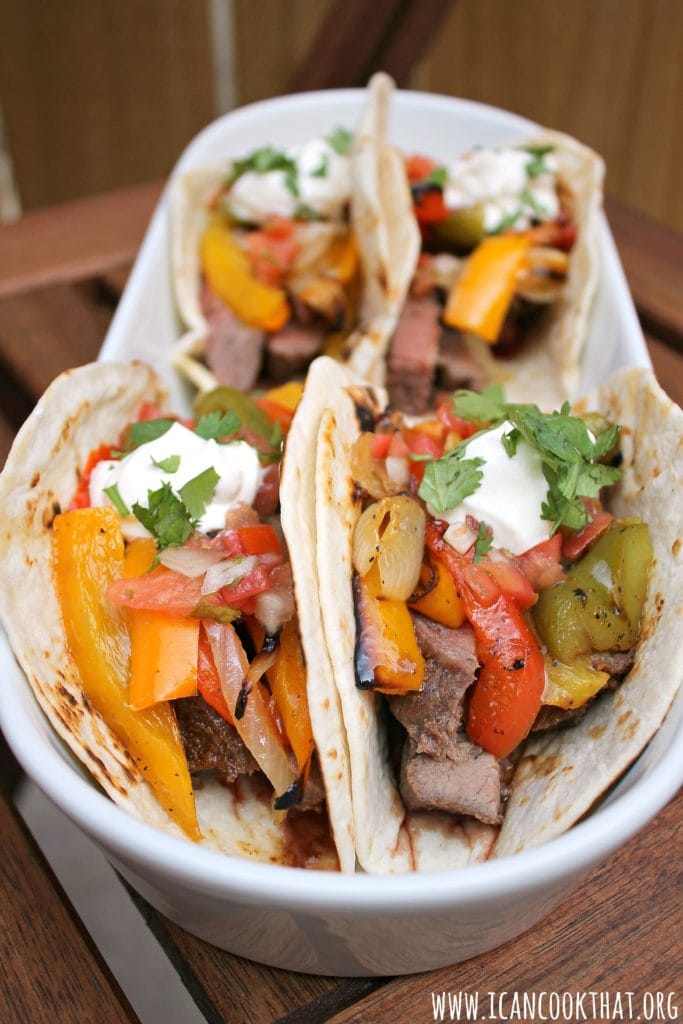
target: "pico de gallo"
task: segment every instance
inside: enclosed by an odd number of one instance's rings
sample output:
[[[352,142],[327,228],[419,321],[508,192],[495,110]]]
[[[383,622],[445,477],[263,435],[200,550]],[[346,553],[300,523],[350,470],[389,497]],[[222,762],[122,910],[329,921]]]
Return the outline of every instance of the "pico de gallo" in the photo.
[[[370,431],[361,431],[355,446],[351,471],[363,505],[353,535],[353,586],[356,616],[356,686],[385,694],[399,740],[395,768],[407,808],[469,814],[490,823],[500,823],[505,797],[505,781],[523,741],[532,731],[562,726],[576,720],[603,689],[616,686],[633,664],[653,554],[648,528],[640,519],[616,519],[604,506],[608,488],[620,479],[619,428],[596,413],[578,419],[565,405],[559,412],[543,413],[535,406],[506,403],[497,387],[480,394],[460,390],[432,416],[419,419],[388,410]]]
[[[319,807],[324,799],[308,708],[305,665],[298,633],[291,570],[277,521],[281,437],[297,399],[296,389],[277,390],[256,400],[224,388],[200,397],[195,419],[179,419],[147,404],[118,439],[94,449],[83,468],[79,486],[69,509],[53,521],[53,573],[70,650],[82,676],[87,697],[131,753],[162,805],[191,838],[200,838],[192,794],[192,779],[208,772],[231,784],[241,775],[261,774],[273,790],[273,809],[279,817],[291,809]]]

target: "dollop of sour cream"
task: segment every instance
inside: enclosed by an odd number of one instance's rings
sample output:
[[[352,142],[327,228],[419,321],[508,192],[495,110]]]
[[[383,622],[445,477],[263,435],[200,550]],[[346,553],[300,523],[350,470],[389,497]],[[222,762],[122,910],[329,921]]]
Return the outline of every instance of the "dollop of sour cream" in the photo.
[[[236,180],[229,191],[226,201],[229,212],[238,220],[260,225],[273,216],[295,218],[298,208],[307,208],[325,220],[337,220],[342,218],[351,193],[350,162],[348,156],[337,153],[327,140],[320,138],[287,149],[284,154],[296,164],[296,184],[298,195],[294,194],[287,183],[287,176],[285,170],[274,170],[263,173],[248,171]]]
[[[214,493],[199,522],[199,529],[203,532],[224,529],[227,512],[242,503],[252,505],[262,482],[263,474],[256,449],[243,440],[222,444],[202,438],[179,423],[174,423],[164,434],[152,441],[141,445],[119,460],[103,460],[94,467],[90,482],[90,501],[93,506],[114,505],[105,490],[115,485],[122,500],[130,511],[135,503],[148,508],[148,492],[157,490],[167,481],[176,495],[184,485],[209,468],[213,468],[219,477]],[[122,518],[122,533],[127,540],[148,536],[150,532],[132,515]],[[172,473],[154,464],[167,460],[172,456],[179,456],[178,469]]]
[[[484,460],[480,485],[474,493],[461,501],[456,508],[438,517],[455,526],[461,526],[469,515],[492,528],[494,546],[519,555],[550,537],[551,523],[541,518],[541,505],[547,500],[548,484],[543,474],[541,458],[538,453],[521,438],[518,443],[515,454],[510,458],[502,443],[502,436],[515,428],[507,421],[500,425],[473,438],[466,448],[466,459],[478,457]],[[444,538],[448,540],[448,530]]]
[[[465,154],[448,168],[448,177],[444,192],[444,202],[448,209],[462,209],[482,204],[485,232],[495,231],[506,219],[518,213],[511,227],[521,229],[528,227],[533,219],[552,220],[559,214],[559,201],[557,191],[557,161],[551,152],[543,156],[543,171],[531,178],[527,169],[534,158],[527,150],[512,148],[488,148],[482,147]]]

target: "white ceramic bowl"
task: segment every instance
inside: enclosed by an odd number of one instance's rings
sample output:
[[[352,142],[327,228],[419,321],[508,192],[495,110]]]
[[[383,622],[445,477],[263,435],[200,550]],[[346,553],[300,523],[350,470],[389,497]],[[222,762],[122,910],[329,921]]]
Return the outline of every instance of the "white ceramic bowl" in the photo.
[[[645,824],[669,800],[683,780],[683,693],[653,742],[599,809],[561,838],[523,854],[450,872],[386,877],[345,876],[264,865],[220,855],[166,835],[125,814],[99,792],[70,757],[46,723],[4,639],[0,636],[1,687],[0,724],[19,761],[48,797],[101,846],[108,858],[148,901],[179,924],[209,942],[243,956],[286,969],[342,975],[384,975],[419,972],[463,960],[512,939],[550,912],[574,885]],[[162,196],[103,349],[102,358],[141,358],[151,362],[169,384],[176,407],[186,406],[189,397],[166,363],[168,348],[181,332],[173,307],[168,265],[168,211],[166,195]],[[260,145],[303,141],[338,124],[354,125],[365,94],[354,90],[290,96],[246,107],[216,121],[197,136],[181,158],[173,174],[242,154]],[[393,138],[408,151],[450,158],[474,143],[496,143],[526,136],[537,126],[509,113],[468,102],[417,93],[399,93],[395,99]],[[622,364],[650,365],[646,350],[610,233],[603,222],[601,244],[603,271],[583,367],[584,385],[594,385]]]

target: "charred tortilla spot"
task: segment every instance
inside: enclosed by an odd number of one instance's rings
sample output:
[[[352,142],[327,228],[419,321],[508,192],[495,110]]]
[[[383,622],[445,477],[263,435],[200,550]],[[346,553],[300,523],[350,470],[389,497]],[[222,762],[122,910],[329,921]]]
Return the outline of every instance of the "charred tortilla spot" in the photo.
[[[63,699],[73,708],[78,707],[78,701],[74,696],[64,685],[60,684],[58,687],[58,692]]]
[[[671,550],[673,555],[677,556],[681,548],[681,541],[678,537],[673,542]]]
[[[324,710],[328,710],[330,706],[330,702],[328,698],[325,698],[322,703],[322,706]]]
[[[32,489],[36,487],[40,481],[40,472],[36,472],[32,478],[30,484],[30,488]]]
[[[595,726],[589,730],[589,734],[592,739],[597,740],[604,734],[606,730],[606,726]]]
[[[59,502],[55,500],[53,500],[50,506],[44,508],[42,519],[43,527],[47,530],[51,529],[53,524],[54,519],[56,516],[61,514],[61,506]]]

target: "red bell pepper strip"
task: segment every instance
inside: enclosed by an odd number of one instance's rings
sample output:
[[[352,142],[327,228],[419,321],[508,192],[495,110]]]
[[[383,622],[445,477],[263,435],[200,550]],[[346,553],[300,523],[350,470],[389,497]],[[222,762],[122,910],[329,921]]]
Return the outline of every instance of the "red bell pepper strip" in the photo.
[[[468,570],[480,568],[453,550],[443,539],[445,524],[430,523],[426,531],[427,545],[434,555],[441,560],[453,577],[474,633],[477,656],[482,667],[470,703],[467,731],[469,738],[487,751],[501,758],[510,754],[528,734],[541,706],[545,681],[544,660],[532,632],[516,602],[501,592],[487,591],[485,595],[469,582]]]

